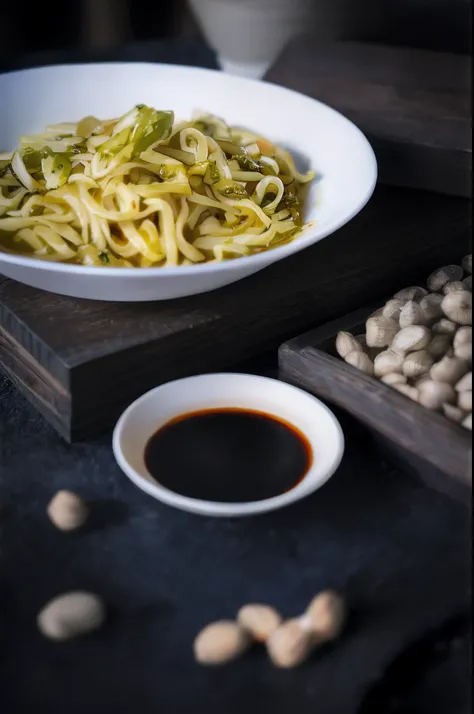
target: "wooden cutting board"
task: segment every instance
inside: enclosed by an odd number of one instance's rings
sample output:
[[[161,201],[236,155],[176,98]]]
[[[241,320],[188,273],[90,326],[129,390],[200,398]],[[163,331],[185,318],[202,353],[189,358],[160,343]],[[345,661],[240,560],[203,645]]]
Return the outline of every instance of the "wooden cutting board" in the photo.
[[[0,366],[67,440],[83,438],[111,426],[123,408],[143,392],[167,380],[204,372],[231,368],[305,330],[346,313],[426,276],[429,271],[469,250],[470,203],[462,199],[380,186],[368,206],[347,226],[316,245],[249,278],[212,293],[162,303],[120,304],[73,299],[49,294],[0,277]]]
[[[469,56],[371,44],[348,42],[321,43],[309,38],[298,38],[289,45],[267,75],[268,80],[306,94],[328,104],[347,116],[362,129],[372,143],[377,155],[380,182],[392,185],[406,186],[462,196],[471,196],[472,186],[471,63]],[[285,111],[292,122],[290,102]]]

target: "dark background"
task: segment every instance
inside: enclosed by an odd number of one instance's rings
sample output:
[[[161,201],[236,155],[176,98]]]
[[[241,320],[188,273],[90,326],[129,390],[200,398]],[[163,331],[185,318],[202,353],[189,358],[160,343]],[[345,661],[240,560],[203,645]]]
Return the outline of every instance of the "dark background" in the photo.
[[[184,37],[195,38],[200,36],[187,8],[186,0],[169,0],[165,2],[148,2],[144,0],[70,0],[50,0],[46,3],[4,2],[0,4],[0,28],[2,32],[0,55],[4,64],[7,59],[13,62],[30,53],[59,49],[110,48],[130,41]],[[471,22],[471,0],[379,0],[383,6],[382,18],[370,37],[351,37],[346,39],[369,39],[379,42],[467,54],[470,48]],[[364,13],[364,0],[353,0],[358,3]]]

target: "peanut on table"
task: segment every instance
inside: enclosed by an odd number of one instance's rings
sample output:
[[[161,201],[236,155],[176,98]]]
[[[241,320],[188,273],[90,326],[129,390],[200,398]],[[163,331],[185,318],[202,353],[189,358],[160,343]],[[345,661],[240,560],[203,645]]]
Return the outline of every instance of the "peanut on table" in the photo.
[[[208,665],[221,665],[235,660],[257,643],[265,645],[270,661],[279,668],[294,668],[306,661],[314,649],[337,638],[340,634],[345,623],[346,609],[342,596],[335,592],[329,590],[321,593],[313,599],[303,615],[284,621],[281,616],[274,608],[260,604],[249,604],[240,609],[235,621],[223,620],[212,623],[201,631],[194,641],[194,655],[198,663]]]

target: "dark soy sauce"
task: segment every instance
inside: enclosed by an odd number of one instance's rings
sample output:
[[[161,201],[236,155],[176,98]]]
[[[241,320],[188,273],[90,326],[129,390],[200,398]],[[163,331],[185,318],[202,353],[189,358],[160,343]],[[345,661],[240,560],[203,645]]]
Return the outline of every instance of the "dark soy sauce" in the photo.
[[[311,447],[305,436],[292,425],[265,413],[244,409],[226,408],[195,412],[177,417],[159,429],[150,439],[145,449],[145,460],[148,471],[161,485],[178,494],[197,499],[221,502],[244,502],[257,501],[277,496],[294,488],[302,479],[310,468],[313,459]]]

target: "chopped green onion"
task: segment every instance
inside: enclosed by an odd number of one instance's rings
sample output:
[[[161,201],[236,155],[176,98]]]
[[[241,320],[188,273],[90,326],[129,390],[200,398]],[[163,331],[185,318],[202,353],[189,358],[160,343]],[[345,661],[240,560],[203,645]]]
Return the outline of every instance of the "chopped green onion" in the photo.
[[[22,202],[26,195],[28,195],[28,190],[24,188],[18,188],[5,198],[4,198],[0,189],[0,217],[9,211],[13,211],[17,210]]]
[[[35,173],[41,171],[42,167],[42,161],[43,159],[53,155],[52,151],[49,147],[45,147],[41,149],[36,149],[28,148],[24,150],[21,154],[24,163],[27,170],[31,173]]]
[[[139,111],[143,105],[137,105],[131,110],[121,117],[121,118],[115,125],[113,131],[113,136],[118,134],[125,129],[130,128],[135,124]]]
[[[187,184],[188,183],[188,179],[185,168],[179,165],[166,165],[164,164],[160,167],[158,175],[164,181],[168,182],[179,181],[183,182]]]
[[[223,179],[214,184],[215,189],[224,195],[230,198],[244,198],[249,196],[245,188],[240,184],[234,181],[226,179]]]
[[[232,156],[232,159],[236,160],[242,170],[247,171],[265,173],[265,169],[264,165],[256,161],[249,156],[245,154],[237,154]]]
[[[131,133],[131,129],[128,127],[113,136],[101,145],[98,149],[98,153],[101,155],[108,155],[113,156],[119,153],[125,146],[128,142]]]
[[[215,141],[224,152],[225,154],[230,155],[234,157],[240,155],[245,155],[246,153],[245,149],[238,144],[225,140],[220,139]]]
[[[174,113],[169,111],[157,111],[145,107],[140,110],[138,123],[131,132],[131,141],[135,143],[133,156],[139,156],[142,152],[147,150],[151,145],[164,140],[170,136],[174,120]]]
[[[204,183],[209,185],[213,185],[219,182],[221,177],[218,167],[214,161],[209,161],[204,177]]]
[[[293,183],[286,187],[284,195],[277,209],[277,211],[288,209],[295,224],[301,227],[303,223],[302,206],[301,202],[293,181]]]
[[[68,179],[72,169],[71,163],[67,157],[60,154],[44,158],[41,163],[43,174],[46,181],[46,189],[57,189],[66,183]]]
[[[41,187],[39,183],[30,175],[21,156],[18,152],[15,152],[11,162],[11,170],[13,174],[25,188],[32,192],[38,191]]]
[[[190,169],[190,175],[193,176],[200,176],[204,177],[206,174],[209,165],[209,161],[203,161],[195,164]]]

